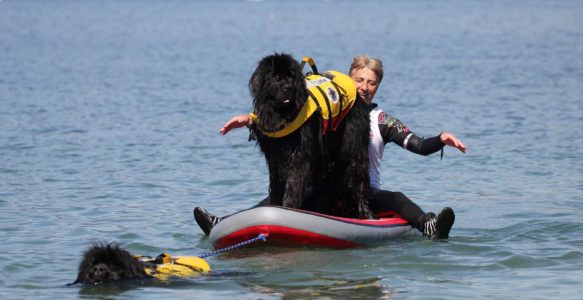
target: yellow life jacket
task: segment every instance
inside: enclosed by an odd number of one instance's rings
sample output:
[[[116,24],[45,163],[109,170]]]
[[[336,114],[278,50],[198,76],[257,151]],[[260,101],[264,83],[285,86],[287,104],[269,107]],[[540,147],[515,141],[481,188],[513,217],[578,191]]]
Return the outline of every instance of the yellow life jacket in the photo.
[[[212,271],[207,261],[199,257],[189,256],[172,256],[166,253],[164,253],[153,259],[149,257],[139,256],[135,257],[145,264],[145,273],[161,280],[166,281],[172,277],[192,277]]]
[[[278,138],[286,136],[298,129],[311,117],[314,112],[320,111],[323,121],[322,132],[324,136],[328,131],[335,131],[342,119],[355,103],[356,97],[356,87],[352,79],[346,74],[336,71],[327,71],[323,75],[317,74],[317,70],[313,61],[310,57],[306,57],[302,60],[310,64],[315,73],[307,75],[305,79],[309,95],[297,116],[292,122],[287,124],[277,131],[266,131],[258,126],[257,128],[265,135],[272,138]],[[252,112],[249,116],[254,124],[260,124],[256,115]]]

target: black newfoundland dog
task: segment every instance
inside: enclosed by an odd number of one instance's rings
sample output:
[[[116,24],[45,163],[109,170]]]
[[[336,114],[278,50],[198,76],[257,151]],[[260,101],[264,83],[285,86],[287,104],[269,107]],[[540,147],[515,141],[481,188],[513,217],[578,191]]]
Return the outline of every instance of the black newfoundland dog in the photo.
[[[253,98],[254,113],[256,117],[251,128],[264,155],[268,165],[270,178],[269,195],[271,204],[307,210],[339,216],[357,218],[372,218],[368,203],[369,181],[369,166],[368,147],[370,135],[369,114],[364,103],[358,96],[352,107],[335,130],[322,134],[323,120],[321,114],[313,113],[300,128],[283,137],[269,137],[266,132],[273,132],[291,123],[299,113],[310,94],[305,79],[301,64],[290,55],[277,53],[265,57],[260,61],[249,82],[250,93]]]
[[[78,278],[72,284],[96,284],[115,281],[126,280],[133,280],[150,279],[154,277],[146,274],[144,264],[139,261],[128,252],[116,244],[95,243],[88,250],[84,252],[83,258],[79,266]]]
[[[80,284],[86,284],[91,285],[109,282],[120,281],[129,281],[150,282],[167,281],[173,278],[182,277],[184,278],[198,276],[210,272],[210,266],[204,259],[194,256],[172,256],[166,253],[163,253],[154,258],[145,256],[135,256],[115,243],[94,243],[91,247],[84,252],[79,268],[77,279],[69,285]]]

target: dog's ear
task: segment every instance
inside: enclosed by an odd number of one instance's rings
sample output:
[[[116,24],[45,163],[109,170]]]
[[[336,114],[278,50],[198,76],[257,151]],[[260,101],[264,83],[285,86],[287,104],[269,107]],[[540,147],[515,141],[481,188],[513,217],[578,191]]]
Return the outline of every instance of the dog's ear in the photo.
[[[273,58],[273,54],[262,58],[258,63],[256,68],[251,76],[248,84],[251,97],[255,100],[259,94],[264,84],[265,80],[273,74],[273,64],[272,62]]]
[[[254,99],[256,98],[263,84],[263,80],[264,76],[261,76],[263,72],[259,65],[255,71],[253,73],[250,79],[248,84],[251,97]]]

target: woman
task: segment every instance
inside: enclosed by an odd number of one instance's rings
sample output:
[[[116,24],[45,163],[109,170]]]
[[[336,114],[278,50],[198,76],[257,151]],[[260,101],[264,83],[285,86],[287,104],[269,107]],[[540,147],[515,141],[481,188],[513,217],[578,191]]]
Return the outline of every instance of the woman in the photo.
[[[425,139],[417,136],[404,124],[378,108],[377,104],[372,102],[383,76],[383,66],[381,60],[364,56],[355,56],[349,70],[349,74],[355,83],[359,95],[368,106],[370,112],[371,132],[371,139],[369,145],[369,165],[371,192],[369,203],[372,211],[377,214],[383,212],[392,211],[398,214],[426,236],[432,239],[447,239],[451,228],[455,220],[455,215],[452,209],[448,207],[444,208],[438,216],[431,212],[426,213],[412,201],[400,192],[394,192],[381,189],[380,163],[383,157],[385,145],[392,142],[414,153],[427,156],[440,150],[446,145],[457,148],[465,154],[466,150],[465,145],[451,133],[443,132],[436,136]],[[221,218],[211,215],[202,208],[196,207],[194,213],[196,221],[207,235],[215,224],[219,222]],[[248,115],[241,115],[232,118],[219,130],[223,136],[235,128],[251,125],[251,120]],[[269,198],[261,202],[258,206],[269,205]]]

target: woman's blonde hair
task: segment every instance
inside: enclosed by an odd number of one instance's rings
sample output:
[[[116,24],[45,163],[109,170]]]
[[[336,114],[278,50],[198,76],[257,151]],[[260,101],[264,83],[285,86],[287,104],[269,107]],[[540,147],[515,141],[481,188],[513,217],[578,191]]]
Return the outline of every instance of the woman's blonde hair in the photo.
[[[372,58],[366,55],[359,55],[355,56],[349,70],[349,75],[352,75],[353,70],[358,70],[366,68],[371,70],[376,74],[379,85],[382,80],[383,76],[383,65],[381,60],[376,58]]]

